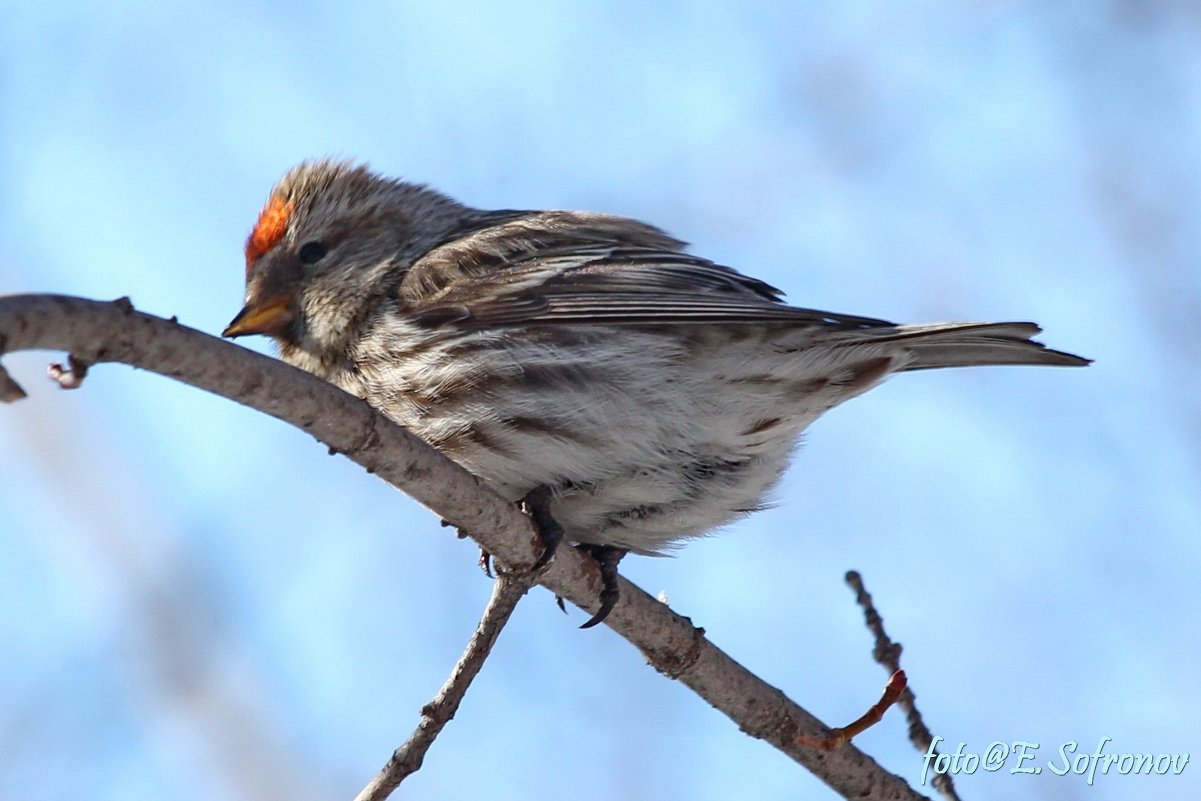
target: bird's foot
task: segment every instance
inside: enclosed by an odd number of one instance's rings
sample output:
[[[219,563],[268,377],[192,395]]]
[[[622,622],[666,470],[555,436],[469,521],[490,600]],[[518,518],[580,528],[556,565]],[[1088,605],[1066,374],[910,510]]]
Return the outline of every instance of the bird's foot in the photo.
[[[550,563],[564,537],[564,530],[550,512],[549,507],[554,495],[550,487],[543,485],[529,492],[520,502],[524,510],[531,518],[534,523],[543,546],[543,552],[531,567],[531,572],[540,571]],[[619,594],[617,566],[628,550],[612,546],[581,544],[578,548],[592,557],[597,563],[600,570],[602,584],[599,610],[580,628],[590,628],[602,622],[609,614],[619,601]],[[490,553],[481,548],[480,565],[487,575],[492,576]],[[562,599],[557,598],[559,605],[563,608]]]
[[[617,566],[628,550],[612,546],[581,544],[578,548],[591,556],[597,563],[600,570],[602,585],[599,597],[600,606],[596,613],[586,622],[579,627],[582,629],[590,628],[602,622],[617,604],[620,596],[619,592]]]
[[[553,496],[550,487],[544,485],[536,488],[526,495],[521,502],[534,523],[543,546],[543,552],[531,568],[532,572],[540,571],[549,564],[564,536],[563,529],[550,513],[549,508]]]

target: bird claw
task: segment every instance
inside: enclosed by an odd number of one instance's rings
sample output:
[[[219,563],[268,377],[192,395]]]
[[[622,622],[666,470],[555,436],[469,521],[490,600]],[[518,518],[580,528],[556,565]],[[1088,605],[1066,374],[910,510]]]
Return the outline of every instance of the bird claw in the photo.
[[[600,606],[596,613],[579,628],[586,629],[598,625],[606,618],[618,602],[620,597],[617,568],[618,564],[625,555],[628,550],[611,546],[592,545],[580,544],[579,549],[589,554],[597,563],[600,570],[602,588],[599,596]]]
[[[534,523],[543,546],[543,552],[531,568],[531,572],[539,572],[551,562],[558,547],[564,537],[564,532],[561,526],[550,513],[549,508],[552,497],[552,490],[544,485],[536,488],[527,494],[522,500],[522,504]]]
[[[537,572],[545,568],[552,560],[558,547],[564,538],[564,532],[561,526],[550,513],[549,508],[553,496],[550,488],[544,485],[536,488],[526,495],[521,502],[526,512],[533,520],[543,547],[543,552],[531,568],[531,572]],[[619,601],[619,595],[617,565],[628,550],[611,546],[580,544],[579,549],[589,554],[597,563],[600,570],[602,586],[599,598],[600,606],[596,613],[579,628],[585,629],[596,626],[606,618]],[[487,553],[481,553],[481,565],[488,572]],[[563,608],[562,600],[558,598],[559,606]]]

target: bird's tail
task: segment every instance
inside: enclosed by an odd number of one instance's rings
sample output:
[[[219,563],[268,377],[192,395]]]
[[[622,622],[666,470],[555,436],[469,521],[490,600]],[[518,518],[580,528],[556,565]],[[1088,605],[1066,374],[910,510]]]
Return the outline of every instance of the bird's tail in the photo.
[[[979,322],[901,325],[873,336],[871,331],[858,331],[859,341],[896,342],[913,354],[913,360],[900,369],[907,371],[949,367],[991,365],[1008,365],[1084,366],[1092,363],[1090,359],[1051,349],[1031,339],[1043,330],[1036,324],[1028,322],[982,323]]]

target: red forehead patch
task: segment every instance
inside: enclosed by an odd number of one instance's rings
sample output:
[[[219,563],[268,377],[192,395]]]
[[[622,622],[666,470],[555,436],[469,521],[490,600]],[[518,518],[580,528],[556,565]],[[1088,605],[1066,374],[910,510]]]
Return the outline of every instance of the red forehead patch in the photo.
[[[272,197],[262,211],[245,245],[246,264],[248,268],[278,243],[285,233],[289,219],[293,209],[293,204],[278,197]]]

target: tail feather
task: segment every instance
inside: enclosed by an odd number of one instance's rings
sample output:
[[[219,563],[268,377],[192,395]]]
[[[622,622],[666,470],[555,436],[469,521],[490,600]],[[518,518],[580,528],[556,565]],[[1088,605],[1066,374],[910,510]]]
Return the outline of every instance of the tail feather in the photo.
[[[894,342],[902,344],[913,356],[912,361],[900,369],[907,371],[962,366],[1011,365],[1086,366],[1091,360],[1047,347],[1031,339],[1043,330],[1035,323],[1026,322],[981,323],[973,322],[902,325],[873,337],[870,331],[858,331],[859,341]]]

